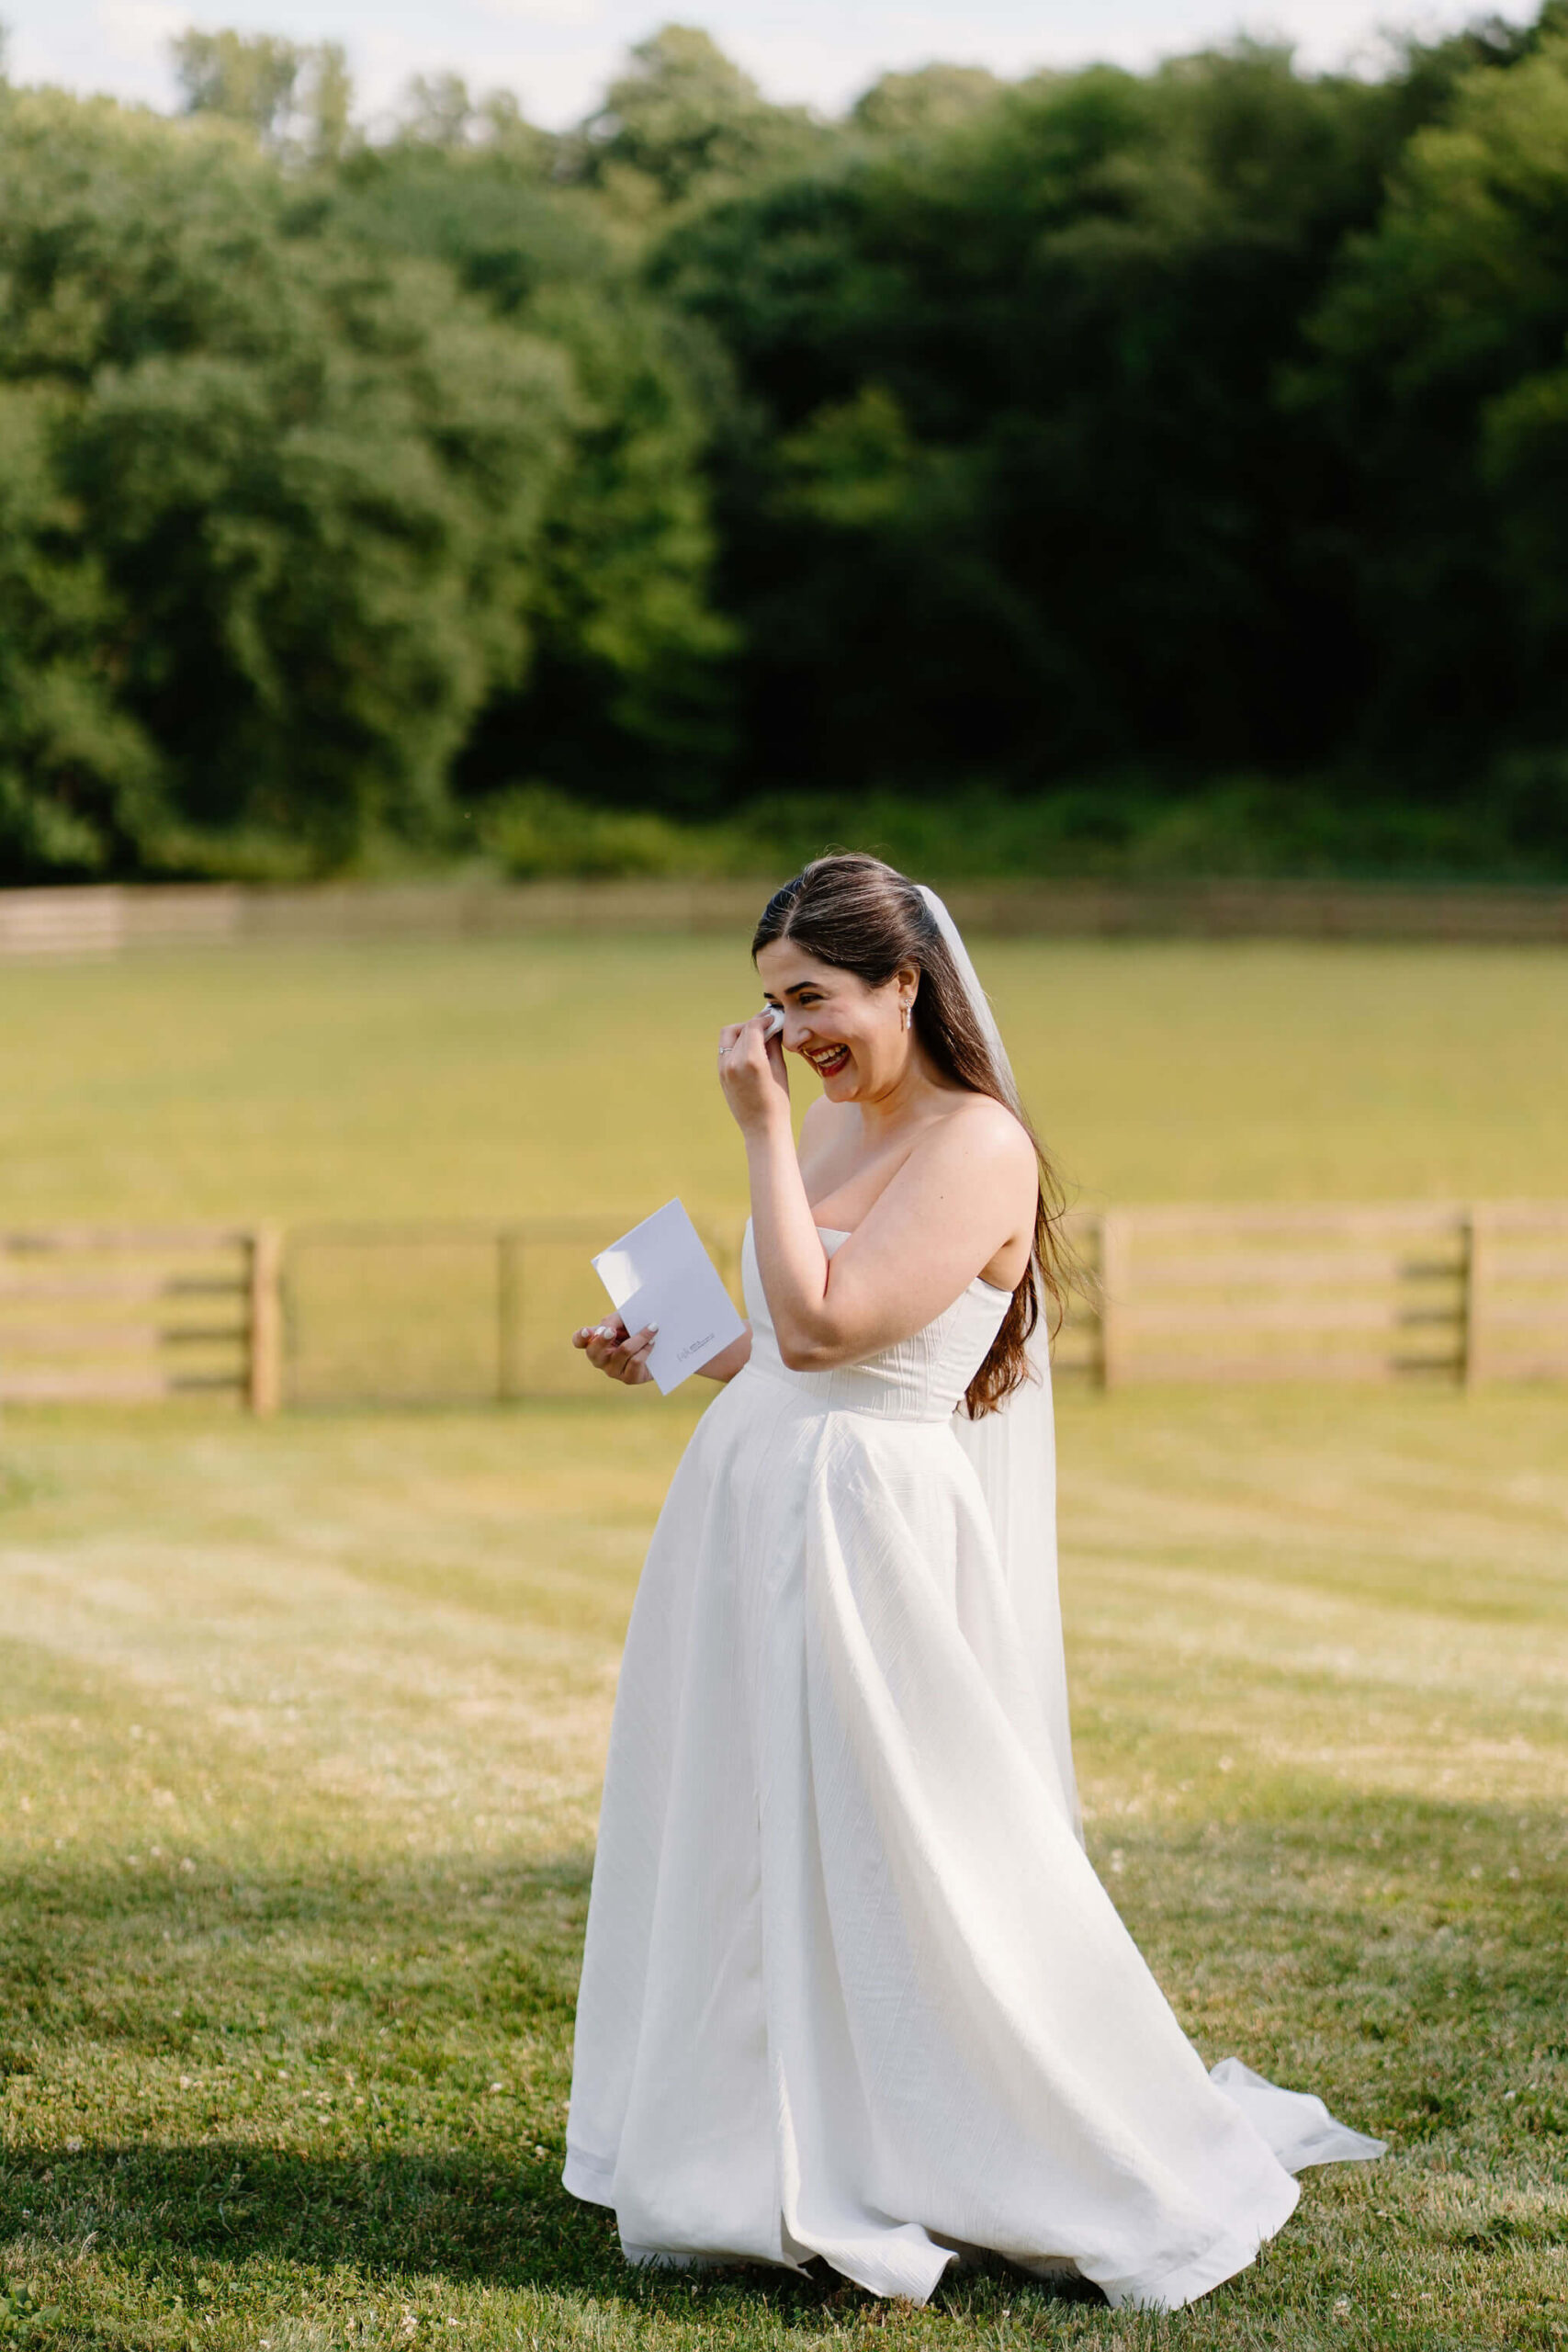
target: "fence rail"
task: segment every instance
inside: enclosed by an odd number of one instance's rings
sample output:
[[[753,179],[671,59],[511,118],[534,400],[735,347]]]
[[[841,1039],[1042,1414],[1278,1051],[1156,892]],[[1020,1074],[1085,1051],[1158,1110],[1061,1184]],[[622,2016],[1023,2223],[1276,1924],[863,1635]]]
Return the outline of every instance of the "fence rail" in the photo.
[[[363,939],[489,937],[546,933],[720,933],[746,936],[779,876],[743,878],[333,885],[291,888],[232,884],[100,885],[0,891],[0,961],[16,957],[103,956],[140,947],[215,945],[247,941],[345,942]],[[1141,883],[1024,880],[944,885],[955,918],[968,932],[1024,937],[1148,936],[1388,939],[1568,944],[1568,888],[1557,887],[1244,880]]]
[[[601,1217],[509,1223],[319,1224],[298,1227],[61,1227],[0,1234],[0,1401],[159,1401],[194,1393],[224,1396],[262,1415],[287,1405],[442,1404],[583,1395],[583,1368],[566,1343],[570,1329],[604,1310],[589,1257],[618,1223]],[[1493,1380],[1568,1379],[1568,1202],[1525,1204],[1139,1207],[1076,1216],[1070,1236],[1087,1274],[1055,1344],[1057,1376],[1111,1388],[1136,1383],[1394,1380],[1476,1385]],[[732,1289],[738,1290],[741,1226],[734,1219],[708,1221],[704,1237]]]
[[[260,1413],[274,1411],[281,1400],[279,1291],[281,1239],[274,1227],[196,1226],[159,1228],[62,1226],[0,1233],[0,1402],[157,1402],[189,1394],[228,1396]]]

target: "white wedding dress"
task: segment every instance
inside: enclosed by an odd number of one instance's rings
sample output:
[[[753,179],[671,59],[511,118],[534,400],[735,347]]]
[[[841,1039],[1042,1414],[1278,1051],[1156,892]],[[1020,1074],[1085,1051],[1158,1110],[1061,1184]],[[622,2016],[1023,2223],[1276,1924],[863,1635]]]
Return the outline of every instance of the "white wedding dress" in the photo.
[[[987,1485],[987,1428],[953,1414],[1006,1310],[1006,1295],[980,1281],[914,1338],[847,1369],[792,1374],[779,1358],[748,1233],[744,1265],[753,1356],[707,1410],[676,1474],[650,1547],[629,1628],[612,1736],[579,2007],[565,2186],[615,2210],[628,2258],[803,2264],[816,2255],[873,2292],[927,2300],[953,2255],[985,2248],[1039,2271],[1077,2271],[1117,2304],[1182,2305],[1245,2267],[1294,2208],[1299,2165],[1382,2154],[1309,2096],[1275,2089],[1232,2059],[1206,2073],[1090,1867],[1079,1840],[1066,1722],[1051,1531],[1036,1530],[1034,1589],[1010,1590],[998,1516],[1021,1504]]]

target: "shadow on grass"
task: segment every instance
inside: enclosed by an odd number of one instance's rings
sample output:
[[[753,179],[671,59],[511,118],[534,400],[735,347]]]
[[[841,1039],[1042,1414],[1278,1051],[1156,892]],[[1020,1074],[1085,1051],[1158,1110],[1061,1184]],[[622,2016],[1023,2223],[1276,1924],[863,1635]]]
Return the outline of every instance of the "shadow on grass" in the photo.
[[[133,2266],[278,2259],[317,2268],[348,2265],[367,2277],[426,2273],[503,2284],[602,2285],[620,2257],[613,2221],[569,2197],[546,2163],[509,2165],[484,2151],[423,2154],[395,2147],[345,2155],[271,2152],[231,2140],[181,2145],[107,2144],[13,2151],[0,2169],[0,2231],[27,2214],[67,2236],[85,2222],[100,2245]]]
[[[818,2259],[799,2275],[761,2265],[733,2265],[689,2271],[626,2263],[612,2214],[581,2203],[560,2188],[554,2163],[509,2167],[482,2154],[385,2151],[344,2157],[276,2154],[226,2141],[192,2145],[38,2146],[0,2162],[0,2236],[39,2222],[59,2241],[91,2237],[99,2254],[122,2270],[194,2293],[209,2269],[286,2264],[317,2275],[351,2271],[366,2283],[408,2286],[421,2279],[592,2296],[644,2308],[703,2299],[765,2302],[784,2321],[816,2322],[825,2311],[876,2301]],[[956,2266],[936,2290],[934,2307],[961,2308],[1021,2290],[1054,2301],[1103,2305],[1099,2290],[1080,2280],[1037,2280],[997,2257]]]
[[[803,2326],[870,2300],[820,2265],[803,2277],[760,2268],[640,2273],[625,2266],[613,2215],[569,2198],[559,2183],[560,2137],[588,1870],[586,1855],[539,1869],[456,1854],[424,1869],[356,1867],[350,1860],[270,1871],[200,1857],[195,1869],[79,1869],[53,1860],[0,1881],[0,2076],[13,2075],[8,2149],[0,2156],[0,2243],[25,2241],[68,2262],[86,2252],[155,2290],[197,2299],[203,2268],[356,2274],[369,2286],[442,2280],[667,2309],[747,2304]],[[1211,2057],[1233,2047],[1283,2079],[1323,2090],[1344,2115],[1495,2202],[1517,2190],[1529,2213],[1453,2212],[1419,2224],[1451,2252],[1457,2229],[1537,2227],[1530,2201],[1568,2139],[1568,2051],[1561,2022],[1564,1827],[1552,1807],[1322,1798],[1262,1819],[1115,1826],[1122,1866],[1112,1891],[1187,2024]],[[951,2273],[934,2298],[939,2312],[992,2316],[1020,2293],[1099,2302],[1093,2289],[1046,2289],[998,2262]],[[1305,2222],[1293,2233],[1301,2261],[1317,2260]],[[1391,2168],[1379,2202],[1402,2194]]]

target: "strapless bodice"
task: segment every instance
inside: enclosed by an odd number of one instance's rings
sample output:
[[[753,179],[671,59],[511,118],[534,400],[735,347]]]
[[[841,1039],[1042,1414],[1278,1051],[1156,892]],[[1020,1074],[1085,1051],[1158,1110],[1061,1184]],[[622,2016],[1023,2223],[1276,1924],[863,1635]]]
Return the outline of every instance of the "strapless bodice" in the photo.
[[[944,1312],[909,1338],[852,1364],[818,1372],[790,1370],[781,1359],[756,1260],[750,1221],[747,1222],[742,1258],[745,1303],[753,1335],[750,1370],[790,1384],[802,1396],[819,1400],[824,1410],[852,1410],[890,1419],[942,1421],[951,1417],[992,1344],[1010,1303],[1010,1295],[976,1277]],[[841,1230],[818,1227],[829,1258],[849,1236]]]

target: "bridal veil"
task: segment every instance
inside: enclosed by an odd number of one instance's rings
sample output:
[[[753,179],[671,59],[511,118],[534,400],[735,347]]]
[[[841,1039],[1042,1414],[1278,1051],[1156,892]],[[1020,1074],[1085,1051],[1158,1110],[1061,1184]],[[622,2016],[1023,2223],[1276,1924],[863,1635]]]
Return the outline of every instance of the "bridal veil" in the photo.
[[[1055,1436],[1049,1332],[1043,1314],[1029,1343],[1031,1378],[1013,1392],[1000,1409],[976,1421],[956,1414],[953,1428],[978,1476],[996,1535],[997,1546],[1044,1713],[1069,1820],[1082,1841],[1072,1751],[1057,1570]],[[1021,1098],[994,1012],[956,924],[941,896],[923,884],[918,886],[967,994],[1009,1107],[1021,1114]]]

